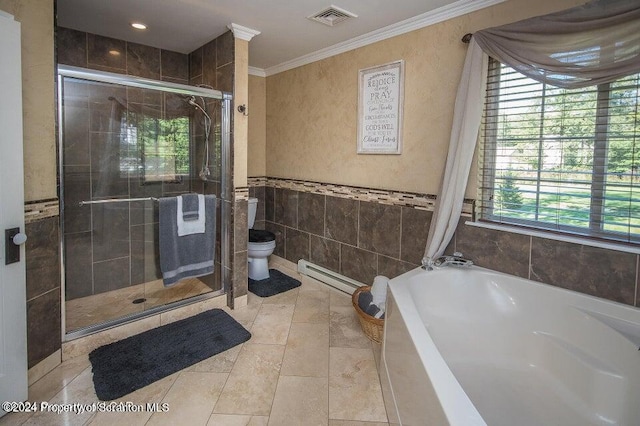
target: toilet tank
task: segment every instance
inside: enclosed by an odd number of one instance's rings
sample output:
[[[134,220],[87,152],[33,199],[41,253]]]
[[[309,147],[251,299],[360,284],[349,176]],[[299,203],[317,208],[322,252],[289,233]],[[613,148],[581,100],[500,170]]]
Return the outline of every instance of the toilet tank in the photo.
[[[248,203],[248,228],[251,229],[253,228],[255,220],[257,210],[258,200],[257,198],[249,198]]]

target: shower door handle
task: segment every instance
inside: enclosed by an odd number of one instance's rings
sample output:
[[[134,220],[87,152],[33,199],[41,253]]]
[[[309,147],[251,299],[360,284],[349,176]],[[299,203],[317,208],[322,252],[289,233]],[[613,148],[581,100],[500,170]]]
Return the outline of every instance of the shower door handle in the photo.
[[[27,238],[26,234],[20,232],[20,228],[5,229],[5,265],[16,263],[20,261],[20,246],[26,242]]]

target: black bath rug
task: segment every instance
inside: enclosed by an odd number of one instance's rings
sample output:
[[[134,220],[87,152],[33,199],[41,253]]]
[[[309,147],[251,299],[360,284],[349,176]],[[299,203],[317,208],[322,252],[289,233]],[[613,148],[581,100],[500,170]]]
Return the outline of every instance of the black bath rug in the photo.
[[[300,281],[288,276],[276,269],[269,269],[270,277],[263,280],[256,280],[248,279],[248,290],[261,297],[269,297],[295,288],[301,285]]]
[[[213,309],[192,317],[165,325],[122,340],[97,348],[88,355],[92,365],[94,387],[98,398],[103,401],[116,399],[148,385],[194,364],[249,340],[251,334],[225,312],[219,309]]]

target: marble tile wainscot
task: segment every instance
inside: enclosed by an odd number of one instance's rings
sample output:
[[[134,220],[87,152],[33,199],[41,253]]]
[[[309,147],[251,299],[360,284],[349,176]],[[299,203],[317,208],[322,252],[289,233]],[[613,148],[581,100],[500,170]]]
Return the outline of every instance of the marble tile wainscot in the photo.
[[[233,308],[239,308],[247,305],[248,280],[248,255],[247,251],[248,239],[248,198],[249,192],[247,187],[239,187],[235,189],[235,199],[233,213],[233,221],[234,225],[232,242],[233,252],[232,266],[229,272],[233,282],[232,289],[228,294],[229,302],[229,306]]]
[[[61,349],[61,291],[59,245],[59,212],[57,199],[25,202],[25,231],[28,237],[25,248],[26,268],[27,337],[28,357],[28,368],[32,369],[47,358]],[[30,373],[30,382],[34,381]],[[58,357],[57,363],[53,367],[61,362]]]
[[[434,195],[409,193],[267,177],[249,177],[249,196],[260,199],[255,226],[276,233],[277,245],[274,254],[293,262],[304,259],[369,285],[376,275],[396,276],[419,265],[424,252],[435,199]],[[466,200],[456,233],[446,252],[460,251],[480,266],[630,305],[640,307],[640,278],[638,269],[639,255],[612,250],[464,225],[469,219],[474,200]]]

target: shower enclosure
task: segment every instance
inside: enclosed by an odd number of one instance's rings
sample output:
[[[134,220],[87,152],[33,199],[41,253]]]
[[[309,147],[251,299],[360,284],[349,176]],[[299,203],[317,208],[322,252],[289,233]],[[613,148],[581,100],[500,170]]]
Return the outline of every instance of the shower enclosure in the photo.
[[[230,168],[229,163],[231,136],[230,125],[231,95],[208,88],[182,85],[60,65],[58,72],[61,245],[63,280],[63,321],[67,339],[81,336],[112,325],[224,293],[227,285],[221,273],[228,251],[230,212],[224,201],[230,198]],[[215,273],[207,276],[185,280],[165,289],[161,279],[158,248],[158,199],[185,193],[215,194],[217,198],[216,225]]]

